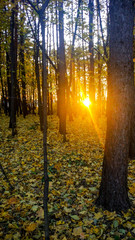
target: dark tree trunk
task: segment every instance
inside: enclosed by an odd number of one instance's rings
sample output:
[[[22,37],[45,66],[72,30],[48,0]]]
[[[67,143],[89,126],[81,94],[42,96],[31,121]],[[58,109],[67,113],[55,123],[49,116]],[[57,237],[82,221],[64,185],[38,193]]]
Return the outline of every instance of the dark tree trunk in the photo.
[[[93,0],[89,0],[89,46],[90,62],[90,73],[89,90],[89,96],[92,103],[96,102],[95,101],[95,93],[94,76],[94,53],[93,36],[93,23],[94,7],[94,2]]]
[[[45,52],[45,28],[44,15],[43,13],[40,17],[41,26],[42,36],[42,76],[43,100],[43,142],[44,160],[44,178],[45,182],[44,189],[44,209],[45,227],[45,240],[49,240],[49,228],[48,211],[48,199],[49,181],[47,167],[47,62]]]
[[[38,110],[40,121],[40,128],[42,132],[43,130],[43,108],[41,100],[41,91],[40,80],[39,65],[39,43],[38,45],[36,41],[35,43],[35,52],[34,56],[35,60],[35,71],[37,84],[38,94]],[[39,22],[37,27],[36,25],[36,20],[35,23],[35,31],[38,42],[39,42]]]
[[[75,25],[75,29],[73,35],[72,43],[71,48],[71,53],[70,68],[70,87],[72,84],[72,90],[73,102],[75,105],[76,99],[76,94],[75,87],[76,89],[75,82],[75,63],[74,48],[76,35],[78,24],[79,17],[80,13],[80,8],[82,0],[78,0],[78,4],[77,15]],[[73,9],[73,5],[72,3],[72,7]],[[72,9],[72,13],[73,15],[73,11]],[[72,28],[73,30],[73,27]],[[71,117],[72,119],[72,116]]]
[[[59,73],[58,75],[59,71],[58,69],[59,63],[59,58],[58,51],[59,47],[58,34],[59,33],[58,28],[58,5],[57,0],[55,2],[55,8],[56,22],[56,30],[55,28],[56,34],[56,41],[57,55],[56,63],[57,67],[57,72],[55,72],[56,74],[56,84],[59,89],[58,83],[59,85]],[[57,90],[57,114],[59,118],[59,104],[60,106],[59,101],[59,90]]]
[[[45,19],[44,12],[48,5],[49,1],[50,0],[42,1],[42,6],[39,11],[35,8],[35,4],[34,6],[31,1],[27,0],[35,11],[36,11],[39,16],[39,18],[41,25],[42,43],[42,78],[43,102],[43,143],[44,161],[44,196],[43,200],[44,210],[44,224],[45,236],[45,240],[49,240],[50,239],[49,234],[49,228],[48,209],[48,197],[49,185],[48,170],[47,148],[47,69],[46,64],[47,58],[46,60],[45,41]]]
[[[0,33],[0,79],[2,90],[2,97],[4,100],[4,89],[2,75],[2,61],[1,52],[2,54],[1,44],[2,40],[1,39],[1,31]]]
[[[110,53],[108,67],[108,85],[107,120],[107,131],[106,138],[105,151],[103,163],[103,167],[101,184],[100,188],[99,197],[97,200],[97,204],[102,206],[111,211],[119,211],[128,209],[130,206],[128,195],[127,179],[128,169],[129,139],[130,133],[131,111],[131,107],[133,96],[133,92],[134,88],[133,83],[133,4],[131,0],[110,0]]]
[[[97,100],[98,104],[97,110],[98,112],[98,116],[100,117],[102,112],[101,105],[101,72],[102,68],[100,54],[100,43],[99,28],[99,23],[98,18],[99,20],[98,14],[97,12],[97,26],[98,40],[98,47],[97,45],[98,49],[98,57],[97,55],[98,59],[98,102]]]
[[[15,25],[16,17],[16,12],[15,8],[12,8],[11,19],[11,24],[10,22],[11,28],[11,40],[10,49],[11,67],[11,104],[10,121],[10,126],[12,129],[12,136],[14,136],[16,132],[16,77],[17,59],[17,51],[16,32],[16,23]],[[13,5],[14,4],[14,0],[12,0]]]
[[[84,31],[84,27],[83,20],[84,22],[83,15],[83,2],[82,5],[82,44],[83,58],[83,92],[85,99],[86,97],[86,71],[85,60],[85,56],[84,41],[83,35]]]
[[[66,69],[65,54],[64,37],[63,12],[63,0],[60,2],[59,3],[59,38],[60,42],[59,59],[59,98],[60,106],[59,113],[60,117],[59,128],[60,133],[63,134],[64,140],[65,142],[66,138],[66,115],[65,98],[65,94],[66,76]]]
[[[22,105],[23,117],[25,118],[27,114],[26,96],[26,82],[25,67],[24,51],[24,35],[23,31],[24,21],[23,17],[21,17],[21,24],[20,39],[20,71],[22,83]],[[23,10],[24,12],[24,9]]]
[[[8,94],[9,108],[9,113],[10,115],[11,107],[11,86],[10,71],[10,58],[8,50],[6,52],[6,68],[7,80],[8,90]]]
[[[108,57],[108,55],[106,50],[106,46],[103,33],[103,29],[101,16],[100,11],[100,5],[99,0],[97,0],[97,9],[99,17],[100,23],[101,34],[103,43],[104,54],[107,59]],[[108,32],[108,29],[107,30]]]
[[[10,182],[8,177],[1,163],[0,164],[0,168],[6,180],[9,185],[11,191],[14,189]]]

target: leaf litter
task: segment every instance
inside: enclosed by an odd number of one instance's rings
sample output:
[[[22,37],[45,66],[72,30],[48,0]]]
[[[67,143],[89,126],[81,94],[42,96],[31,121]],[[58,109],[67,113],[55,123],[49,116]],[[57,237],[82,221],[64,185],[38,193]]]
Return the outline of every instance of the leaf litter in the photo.
[[[105,136],[105,118],[98,120],[98,135],[95,130],[94,126],[90,118],[82,119],[81,117],[71,122],[67,121],[67,140],[64,144],[61,136],[58,132],[58,118],[55,116],[48,116],[48,138],[47,142],[48,148],[48,153],[49,191],[49,201],[48,205],[49,209],[50,229],[50,240],[56,240],[103,239],[111,240],[114,239],[127,239],[131,240],[135,239],[135,208],[133,207],[126,213],[117,214],[116,212],[110,212],[95,206],[95,200],[98,195],[98,191],[101,179],[103,155],[103,148]],[[44,232],[44,223],[43,219],[44,215],[43,204],[43,164],[42,135],[40,129],[38,116],[28,115],[25,120],[21,115],[17,120],[17,128],[18,134],[12,139],[11,130],[8,128],[9,120],[8,116],[0,115],[0,161],[7,174],[14,189],[11,194],[8,184],[0,171],[0,223],[0,239],[5,240],[18,240],[45,239]],[[135,160],[129,160],[129,173],[128,177],[129,191],[129,197],[135,205],[135,173],[134,168],[135,164]]]

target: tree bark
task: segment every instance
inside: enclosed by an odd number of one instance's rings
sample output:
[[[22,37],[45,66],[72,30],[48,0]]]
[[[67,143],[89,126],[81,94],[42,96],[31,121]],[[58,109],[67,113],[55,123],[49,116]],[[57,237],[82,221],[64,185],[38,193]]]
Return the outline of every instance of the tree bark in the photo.
[[[130,206],[130,202],[128,196],[127,178],[128,170],[129,141],[130,134],[131,112],[131,108],[133,96],[134,87],[133,82],[133,8],[133,4],[131,0],[110,0],[110,53],[108,67],[108,89],[107,112],[107,130],[106,137],[105,150],[103,164],[102,177],[99,194],[99,198],[97,200],[97,204],[102,206],[111,211],[119,211],[128,209]]]
[[[59,124],[59,130],[62,135],[63,135],[64,141],[66,140],[66,115],[65,98],[65,94],[66,76],[66,69],[65,54],[64,37],[64,31],[63,14],[63,0],[59,2],[59,39],[60,43],[59,54],[59,101],[60,105],[59,112],[60,119]]]
[[[21,75],[22,87],[22,105],[23,117],[25,118],[27,114],[26,96],[26,83],[25,68],[24,50],[24,42],[25,44],[24,39],[23,27],[24,25],[24,19],[23,15],[21,17],[21,24],[20,39],[20,71]],[[24,9],[22,9],[23,13],[21,13],[24,14]]]
[[[40,121],[40,128],[42,132],[43,130],[43,108],[41,100],[41,91],[40,80],[39,65],[39,46],[36,41],[35,39],[35,52],[34,56],[35,62],[35,71],[37,84],[38,94],[38,110]],[[39,42],[39,21],[37,26],[36,24],[36,20],[35,22],[35,34],[37,38],[38,42]]]
[[[132,113],[131,128],[130,143],[129,153],[129,157],[132,159],[135,159],[135,89],[134,92],[134,96],[132,106]]]
[[[16,21],[16,11],[14,7],[12,8],[11,19],[10,25],[11,27],[11,40],[10,49],[11,67],[11,104],[10,121],[10,127],[12,127],[12,135],[13,137],[16,133],[16,77],[17,59],[17,40],[16,42],[17,37],[17,33],[15,21]],[[12,0],[13,5],[14,4],[14,0]]]
[[[94,52],[93,35],[93,23],[94,7],[94,2],[93,0],[89,0],[89,46],[90,62],[90,72],[89,89],[89,97],[92,103],[96,102],[95,101],[95,93],[94,76]]]
[[[78,0],[78,6],[76,20],[75,25],[75,29],[73,35],[72,43],[71,48],[71,53],[70,68],[70,84],[69,89],[72,84],[73,100],[74,105],[76,101],[76,94],[75,87],[76,89],[75,82],[75,63],[74,48],[76,35],[78,24],[79,17],[80,13],[80,8],[82,0]],[[72,7],[73,9],[73,5],[72,3]],[[72,13],[73,15],[73,10]],[[72,19],[73,21],[73,16]],[[73,23],[72,24],[73,26]]]
[[[101,105],[101,73],[102,67],[101,63],[100,50],[100,43],[99,28],[99,23],[98,18],[99,20],[98,12],[97,15],[97,27],[98,41],[98,47],[97,45],[98,51],[97,55],[98,59],[98,102],[97,100],[98,104],[96,105],[98,105],[97,109],[98,113],[98,116],[101,117],[102,110]]]
[[[44,160],[44,182],[45,180],[44,189],[44,210],[45,228],[45,240],[49,240],[49,228],[48,211],[48,197],[49,185],[49,181],[47,167],[47,70],[46,63],[45,46],[45,29],[44,14],[40,15],[41,28],[42,34],[42,76],[43,100],[43,142]]]

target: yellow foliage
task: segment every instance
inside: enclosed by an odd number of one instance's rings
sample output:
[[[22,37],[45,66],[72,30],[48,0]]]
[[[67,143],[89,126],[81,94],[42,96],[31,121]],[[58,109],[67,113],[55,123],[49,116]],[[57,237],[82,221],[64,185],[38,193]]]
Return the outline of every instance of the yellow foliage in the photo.
[[[26,227],[26,231],[31,232],[32,232],[36,229],[37,225],[37,224],[33,222],[31,223]]]

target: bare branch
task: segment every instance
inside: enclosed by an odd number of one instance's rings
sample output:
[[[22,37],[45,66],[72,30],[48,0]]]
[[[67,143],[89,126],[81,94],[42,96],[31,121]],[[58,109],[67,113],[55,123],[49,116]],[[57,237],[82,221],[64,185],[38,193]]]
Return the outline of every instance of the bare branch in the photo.
[[[36,41],[36,42],[42,51],[42,47],[38,39],[37,38],[31,23],[27,10],[26,11],[29,23],[30,26],[33,34],[33,36]],[[57,73],[57,69],[55,65],[50,58],[47,53],[45,53],[46,57],[49,61],[52,66]]]
[[[41,14],[41,16],[47,7],[50,1],[51,0],[46,0],[45,3],[44,3],[39,11],[39,14]]]
[[[34,4],[29,0],[27,0],[27,1],[35,11],[39,14],[39,10],[37,10]]]

